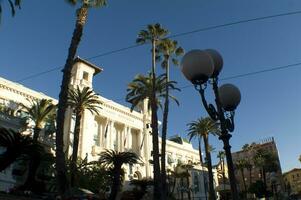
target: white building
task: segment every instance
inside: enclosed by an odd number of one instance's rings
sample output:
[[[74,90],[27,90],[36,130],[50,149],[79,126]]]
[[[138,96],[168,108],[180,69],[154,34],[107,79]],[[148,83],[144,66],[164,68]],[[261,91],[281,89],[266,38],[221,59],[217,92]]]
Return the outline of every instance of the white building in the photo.
[[[151,119],[147,107],[146,102],[136,111],[131,112],[129,108],[105,98],[99,95],[99,99],[103,102],[102,109],[99,110],[99,115],[92,114],[88,111],[85,111],[82,122],[82,129],[80,134],[79,151],[79,156],[82,158],[88,156],[88,160],[97,160],[99,153],[106,149],[112,149],[120,151],[133,151],[141,157],[142,162],[133,166],[124,166],[126,170],[125,180],[129,180],[133,178],[139,179],[153,176],[153,167],[150,163],[151,157],[152,144],[150,123]],[[0,78],[0,103],[9,106],[16,106],[20,103],[27,104],[29,103],[28,99],[43,99],[41,98],[52,99],[56,104],[56,100],[42,93],[36,92],[17,83]],[[172,141],[168,140],[166,149],[167,161],[167,167],[173,169],[177,163],[199,163],[199,158],[198,151],[193,148],[191,144],[184,141]],[[80,58],[76,58],[72,72],[71,87],[83,87],[87,86],[93,88],[93,77],[102,71],[100,68]],[[191,182],[195,191],[194,197],[196,197],[204,195],[204,180],[200,174],[206,173],[206,169],[202,169],[201,165],[196,165],[194,170],[192,170]],[[65,147],[68,152],[72,152],[72,144],[74,121],[74,116],[69,108],[66,113],[65,124]],[[0,173],[0,181],[3,181],[3,174]],[[0,125],[7,123],[0,119]],[[12,179],[8,181],[14,182]]]

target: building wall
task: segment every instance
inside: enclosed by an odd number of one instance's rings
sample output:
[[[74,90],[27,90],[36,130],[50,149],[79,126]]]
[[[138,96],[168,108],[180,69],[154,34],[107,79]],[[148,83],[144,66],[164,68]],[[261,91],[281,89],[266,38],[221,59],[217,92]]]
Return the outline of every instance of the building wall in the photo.
[[[150,125],[151,118],[147,108],[147,100],[135,111],[131,111],[130,109],[111,100],[105,98],[99,95],[98,97],[103,103],[98,115],[85,111],[82,121],[83,126],[80,135],[79,152],[79,156],[84,159],[87,155],[89,161],[97,160],[101,152],[106,149],[112,149],[120,151],[133,151],[141,157],[142,162],[133,166],[124,166],[126,170],[125,180],[129,180],[133,178],[153,177],[153,165],[149,162],[152,158],[151,154],[152,148],[151,130]],[[44,94],[34,91],[19,84],[0,78],[0,100],[6,104],[16,105],[21,103],[26,105],[30,105],[30,100],[46,98],[47,99],[52,99],[55,104],[58,101]],[[196,163],[200,163],[199,158],[198,151],[192,147],[192,145],[188,143],[179,144],[171,141],[167,141],[166,156],[167,168],[173,169],[178,162],[185,163],[191,162]],[[71,87],[89,87],[93,88],[93,78],[96,73],[101,71],[94,66],[86,62],[77,61],[72,70],[72,74]],[[67,109],[66,114],[64,132],[64,139],[65,149],[71,154],[72,150],[73,130],[75,117],[70,109]],[[198,183],[194,179],[196,175],[207,171],[198,164],[190,181]],[[197,191],[201,194],[205,190],[201,188]],[[172,160],[175,162],[170,162]]]
[[[258,180],[261,180],[260,172],[259,168],[255,166],[254,162],[254,158],[258,150],[262,150],[265,151],[270,152],[276,156],[276,160],[278,167],[277,171],[275,174],[277,181],[278,191],[283,191],[283,186],[282,173],[280,161],[277,147],[274,138],[269,138],[257,143],[253,143],[251,148],[248,150],[243,150],[236,152],[232,153],[233,163],[236,163],[238,160],[243,159],[247,159],[253,166],[251,173],[252,184]],[[239,190],[242,191],[244,190],[243,181],[243,179],[240,171],[239,170],[235,170],[235,176],[237,180],[238,184]],[[266,173],[267,182],[267,186],[269,190],[271,190],[272,180],[271,182],[272,174],[273,173]],[[246,186],[249,187],[250,183],[249,185],[250,179],[249,170],[245,169],[244,170],[245,178],[246,182]]]
[[[283,178],[286,186],[287,191],[289,186],[290,188],[290,193],[293,194],[301,194],[301,169],[295,168],[290,171],[283,174]]]

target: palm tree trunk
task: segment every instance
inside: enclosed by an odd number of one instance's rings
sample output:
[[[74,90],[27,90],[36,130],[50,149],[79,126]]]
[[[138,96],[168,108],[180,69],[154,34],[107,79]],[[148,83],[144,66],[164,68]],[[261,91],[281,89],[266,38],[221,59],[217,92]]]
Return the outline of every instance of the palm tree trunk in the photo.
[[[153,150],[153,157],[154,177],[154,199],[159,200],[161,200],[162,187],[161,182],[160,164],[159,153],[158,132],[158,123],[157,108],[155,88],[156,81],[155,66],[155,40],[153,40],[152,43],[152,94],[150,99],[151,105],[151,122],[152,130]]]
[[[111,188],[112,189],[109,197],[109,200],[116,200],[117,195],[120,188],[120,181],[121,171],[121,167],[120,165],[120,169],[117,167],[114,168],[113,173],[113,182]]]
[[[81,111],[77,111],[76,114],[76,118],[74,130],[73,148],[71,163],[71,178],[70,183],[72,188],[73,187],[77,185],[76,181],[77,167],[78,154],[79,140],[80,133],[81,129],[81,125],[82,113]]]
[[[208,135],[205,135],[204,137],[203,135],[204,145],[205,143],[206,158],[208,168],[209,182],[209,200],[214,200],[216,199],[215,194],[213,180],[212,163],[211,159],[211,155],[209,151],[209,148]]]
[[[249,188],[251,186],[252,182],[252,168],[249,168]]]
[[[29,160],[28,167],[28,172],[27,177],[25,182],[21,188],[25,189],[32,190],[35,184],[35,176],[39,166],[40,162],[40,158],[41,157],[37,156],[32,159]],[[33,137],[33,141],[36,142],[38,141],[39,135],[41,131],[41,128],[35,126],[33,130],[34,130]]]
[[[185,199],[182,197],[184,197],[183,188],[182,188],[184,184],[183,182],[183,178],[181,178],[181,200]]]
[[[166,174],[166,148],[167,130],[168,121],[169,105],[169,88],[167,83],[169,82],[169,60],[167,60],[166,73],[166,79],[165,98],[163,114],[162,133],[161,153],[161,165],[162,183],[162,188],[164,199],[167,195],[167,191]]]
[[[198,146],[200,161],[202,168],[203,166],[203,159],[201,147],[201,139],[202,138],[198,137]],[[204,185],[205,199],[207,200],[207,187],[205,186],[206,182],[205,173],[204,175],[203,167],[202,170],[202,174]]]
[[[244,174],[244,170],[242,167],[240,170],[242,176],[244,188],[244,192],[247,192],[247,188]]]
[[[173,182],[173,186],[171,190],[171,194],[174,194],[174,192],[176,184],[177,178],[175,177]]]
[[[198,139],[198,147],[200,160],[200,164],[203,165],[203,160],[201,146],[201,140],[199,136]]]
[[[84,25],[85,25],[88,13],[88,7],[83,4],[83,6],[77,10],[77,19],[70,46],[68,52],[67,59],[63,71],[63,76],[59,98],[57,118],[56,123],[57,121],[56,142],[56,161],[57,183],[57,188],[60,195],[64,195],[65,193],[69,191],[69,186],[67,178],[67,173],[65,156],[64,149],[64,126],[65,114],[67,106],[67,101],[69,86],[71,78],[71,72],[75,55],[82,36]]]
[[[35,142],[38,141],[39,135],[41,131],[41,128],[35,127],[34,127],[33,131],[34,129],[33,138],[33,139]]]
[[[186,177],[187,186],[187,190],[188,200],[191,200],[191,195],[189,187],[190,185],[189,180],[189,176]],[[188,173],[188,172],[187,171],[187,173]]]
[[[266,175],[266,171],[264,167],[262,169],[262,174],[264,185],[264,189],[265,193],[264,191],[265,195],[264,193],[266,200],[270,199],[268,198],[267,189],[267,184]]]
[[[29,190],[34,191],[35,189],[36,183],[35,176],[37,171],[40,164],[40,161],[41,157],[39,156],[34,156],[29,162],[28,174],[25,183],[20,188],[23,190]]]

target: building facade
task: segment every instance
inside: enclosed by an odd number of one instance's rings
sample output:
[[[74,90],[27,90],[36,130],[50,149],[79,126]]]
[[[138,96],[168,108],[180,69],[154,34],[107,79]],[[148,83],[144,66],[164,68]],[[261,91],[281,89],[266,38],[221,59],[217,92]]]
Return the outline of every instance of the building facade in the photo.
[[[125,166],[125,180],[148,178],[153,177],[153,167],[151,163],[152,157],[152,144],[150,123],[151,119],[150,113],[147,107],[147,101],[144,101],[137,110],[132,111],[127,107],[98,95],[99,100],[102,102],[101,109],[99,109],[99,114],[93,114],[89,111],[85,111],[82,119],[82,125],[79,144],[79,156],[83,158],[87,157],[89,161],[98,160],[99,154],[106,149],[113,149],[117,151],[132,151],[141,157],[141,162],[132,166]],[[16,109],[19,104],[30,105],[30,100],[45,99],[52,99],[55,104],[58,101],[42,93],[34,91],[19,84],[0,78],[0,104]],[[200,163],[198,152],[190,143],[168,140],[166,149],[167,163],[167,168],[173,170],[178,163],[186,164],[189,163]],[[102,69],[80,58],[76,58],[72,71],[72,75],[70,87],[89,87],[93,89],[93,77],[102,71]],[[65,150],[70,153],[72,152],[73,134],[75,116],[69,107],[66,112],[64,132],[64,138]],[[196,164],[190,177],[195,192],[194,196],[204,196],[204,190],[205,184],[202,177],[207,172],[206,168],[202,167],[198,164]],[[18,127],[17,123],[11,124],[0,119],[0,125],[17,129]],[[3,174],[0,173],[0,181],[3,180]]]
[[[283,174],[283,177],[285,185],[286,192],[290,195],[296,195],[300,197],[301,195],[301,169],[299,168],[295,168]]]
[[[277,184],[277,191],[279,192],[283,191],[283,186],[282,173],[280,161],[277,147],[275,141],[273,137],[271,137],[256,143],[254,142],[248,146],[244,149],[240,151],[232,153],[233,162],[234,164],[241,160],[246,159],[251,166],[252,167],[248,169],[246,166],[243,170],[244,176],[244,181],[241,172],[239,169],[235,169],[235,175],[238,185],[239,191],[244,191],[244,182],[245,180],[246,187],[249,188],[249,186],[259,180],[263,180],[262,174],[261,172],[261,168],[257,167],[255,161],[255,156],[258,151],[268,152],[273,155],[276,163],[275,168],[272,172],[267,172],[266,175],[267,188],[270,192],[273,190],[272,186]]]

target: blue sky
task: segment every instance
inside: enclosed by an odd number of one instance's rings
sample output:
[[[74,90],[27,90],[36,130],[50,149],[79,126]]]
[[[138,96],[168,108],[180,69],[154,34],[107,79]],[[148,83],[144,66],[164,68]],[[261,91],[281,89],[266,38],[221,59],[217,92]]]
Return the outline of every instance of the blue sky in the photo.
[[[139,0],[109,1],[108,6],[102,9],[91,10],[81,43],[79,48],[78,55],[85,58],[113,50],[133,45],[138,32],[148,24],[158,22],[170,30],[171,34],[175,34],[205,27],[253,18],[301,10],[301,2],[297,0],[251,0],[247,1],[235,0],[178,0],[168,1],[161,0],[143,1]],[[300,144],[301,138],[301,105],[300,84],[301,66],[297,67],[228,80],[240,88],[242,95],[242,101],[237,110],[236,119],[236,127],[231,142],[234,151],[239,150],[243,144],[274,136],[279,150],[283,171],[296,167],[301,167],[297,157],[301,152]],[[19,80],[27,76],[56,67],[64,65],[75,21],[75,8],[66,4],[64,0],[40,1],[36,0],[24,1],[21,9],[14,18],[10,17],[6,1],[2,1],[4,7],[0,32],[0,76],[13,81]],[[201,49],[212,48],[217,50],[224,56],[224,68],[221,74],[221,78],[294,63],[301,62],[301,29],[299,24],[301,20],[301,14],[251,22],[193,34],[175,38],[186,51],[197,48]],[[104,68],[103,72],[94,78],[94,89],[107,98],[115,100],[122,104],[127,105],[124,100],[127,83],[138,73],[146,73],[151,65],[150,58],[150,46],[142,46],[113,54],[93,59],[93,63]],[[172,104],[169,122],[169,134],[180,134],[185,137],[186,124],[199,117],[206,115],[197,92],[191,86],[175,94],[181,102],[180,108]],[[22,82],[24,85],[54,97],[58,96],[62,73],[57,70]],[[183,77],[177,67],[173,67],[171,71],[171,77],[178,82],[179,86],[185,86],[189,84]],[[211,142],[218,152],[222,147],[221,142],[211,136]]]

